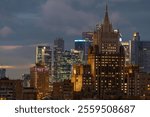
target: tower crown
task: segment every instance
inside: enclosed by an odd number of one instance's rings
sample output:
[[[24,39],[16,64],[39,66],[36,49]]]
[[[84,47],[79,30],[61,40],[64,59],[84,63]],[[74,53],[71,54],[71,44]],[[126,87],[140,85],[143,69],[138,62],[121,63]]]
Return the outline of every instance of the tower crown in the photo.
[[[104,19],[102,26],[103,33],[104,32],[110,32],[114,29],[112,29],[112,24],[110,22],[108,12],[108,4],[106,2],[106,7]]]
[[[108,5],[106,3],[106,8],[104,20],[104,24],[110,24],[108,12]]]

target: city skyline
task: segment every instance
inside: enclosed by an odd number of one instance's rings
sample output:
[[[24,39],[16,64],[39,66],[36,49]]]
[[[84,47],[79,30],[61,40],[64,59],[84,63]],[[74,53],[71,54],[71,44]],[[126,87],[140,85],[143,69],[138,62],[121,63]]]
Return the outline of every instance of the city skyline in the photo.
[[[6,1],[1,1],[1,5],[0,14],[0,54],[1,52],[0,59],[0,65],[7,66],[5,67],[12,68],[7,70],[7,75],[11,78],[21,78],[22,73],[29,73],[29,66],[35,63],[35,49],[36,45],[44,43],[50,45],[52,45],[53,40],[58,37],[63,37],[66,43],[66,48],[74,48],[73,43],[74,40],[81,37],[82,32],[91,30],[93,31],[96,23],[101,23],[104,16],[105,0],[101,1],[97,0],[92,0],[94,1],[88,0],[85,4],[85,1],[83,0],[72,1],[68,0],[61,1],[57,0],[46,0],[38,1],[34,0],[30,1],[23,1],[15,0],[9,3]],[[123,40],[128,40],[132,38],[132,33],[137,31],[140,32],[141,40],[148,40],[149,36],[148,35],[148,30],[149,26],[147,25],[149,20],[150,16],[148,12],[149,8],[148,3],[143,0],[135,0],[131,1],[127,0],[109,0],[109,12],[111,21],[115,28],[119,29],[123,36]],[[65,14],[62,13],[65,12]]]

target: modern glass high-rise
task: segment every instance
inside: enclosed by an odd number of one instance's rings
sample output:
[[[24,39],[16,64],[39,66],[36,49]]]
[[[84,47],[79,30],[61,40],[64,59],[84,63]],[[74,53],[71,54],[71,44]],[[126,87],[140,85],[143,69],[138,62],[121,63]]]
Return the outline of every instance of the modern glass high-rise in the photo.
[[[131,62],[130,63],[134,65],[139,65],[139,61],[140,51],[140,36],[138,32],[135,32],[133,35],[133,39],[129,41],[130,45],[130,60]]]
[[[71,72],[73,64],[77,64],[78,62],[78,64],[82,62],[82,52],[80,51],[76,51],[78,50],[71,49],[71,51],[67,50],[65,50],[65,51],[61,53],[61,55],[59,59],[59,63],[57,63],[58,67],[57,65],[57,72],[56,70],[57,74],[57,78],[56,80],[62,81],[66,79],[70,79],[71,77]]]
[[[133,35],[133,38],[134,39],[130,40],[130,63],[134,65],[138,65],[140,69],[140,71],[146,72],[150,73],[150,41],[141,41],[140,38],[140,34],[137,32],[136,31]]]
[[[144,72],[150,73],[150,41],[141,41],[140,44],[140,55],[139,62],[140,60],[139,66],[140,64],[140,70]]]
[[[45,65],[51,67],[52,61],[52,51],[50,47],[51,46],[37,46],[36,49],[36,63],[39,64]]]
[[[54,46],[57,46],[58,49],[59,47],[61,51],[64,51],[64,39],[62,38],[56,38],[54,41]]]
[[[75,50],[77,50],[83,52],[83,63],[87,63],[88,54],[88,50],[92,43],[92,41],[88,39],[78,39],[74,41],[75,45]]]
[[[54,40],[53,55],[53,63],[54,61],[53,68],[53,80],[60,80],[59,73],[59,69],[61,65],[60,63],[62,55],[64,51],[64,40],[62,38],[58,38]]]
[[[50,46],[37,46],[36,49],[36,64],[46,66],[49,68],[49,72],[50,82],[52,79],[52,51]]]

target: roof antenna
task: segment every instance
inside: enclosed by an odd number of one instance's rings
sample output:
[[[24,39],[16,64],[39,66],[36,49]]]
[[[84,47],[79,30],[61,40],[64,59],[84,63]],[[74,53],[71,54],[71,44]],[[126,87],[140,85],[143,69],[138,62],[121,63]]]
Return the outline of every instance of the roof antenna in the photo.
[[[108,0],[106,0],[106,12],[108,12]]]

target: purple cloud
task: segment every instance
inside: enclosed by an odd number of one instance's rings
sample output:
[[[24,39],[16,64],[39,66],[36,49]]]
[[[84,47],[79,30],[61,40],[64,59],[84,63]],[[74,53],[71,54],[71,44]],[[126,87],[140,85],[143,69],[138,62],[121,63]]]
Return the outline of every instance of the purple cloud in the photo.
[[[0,29],[0,35],[5,36],[9,35],[14,33],[14,32],[10,27],[6,26],[4,26],[4,27]]]

